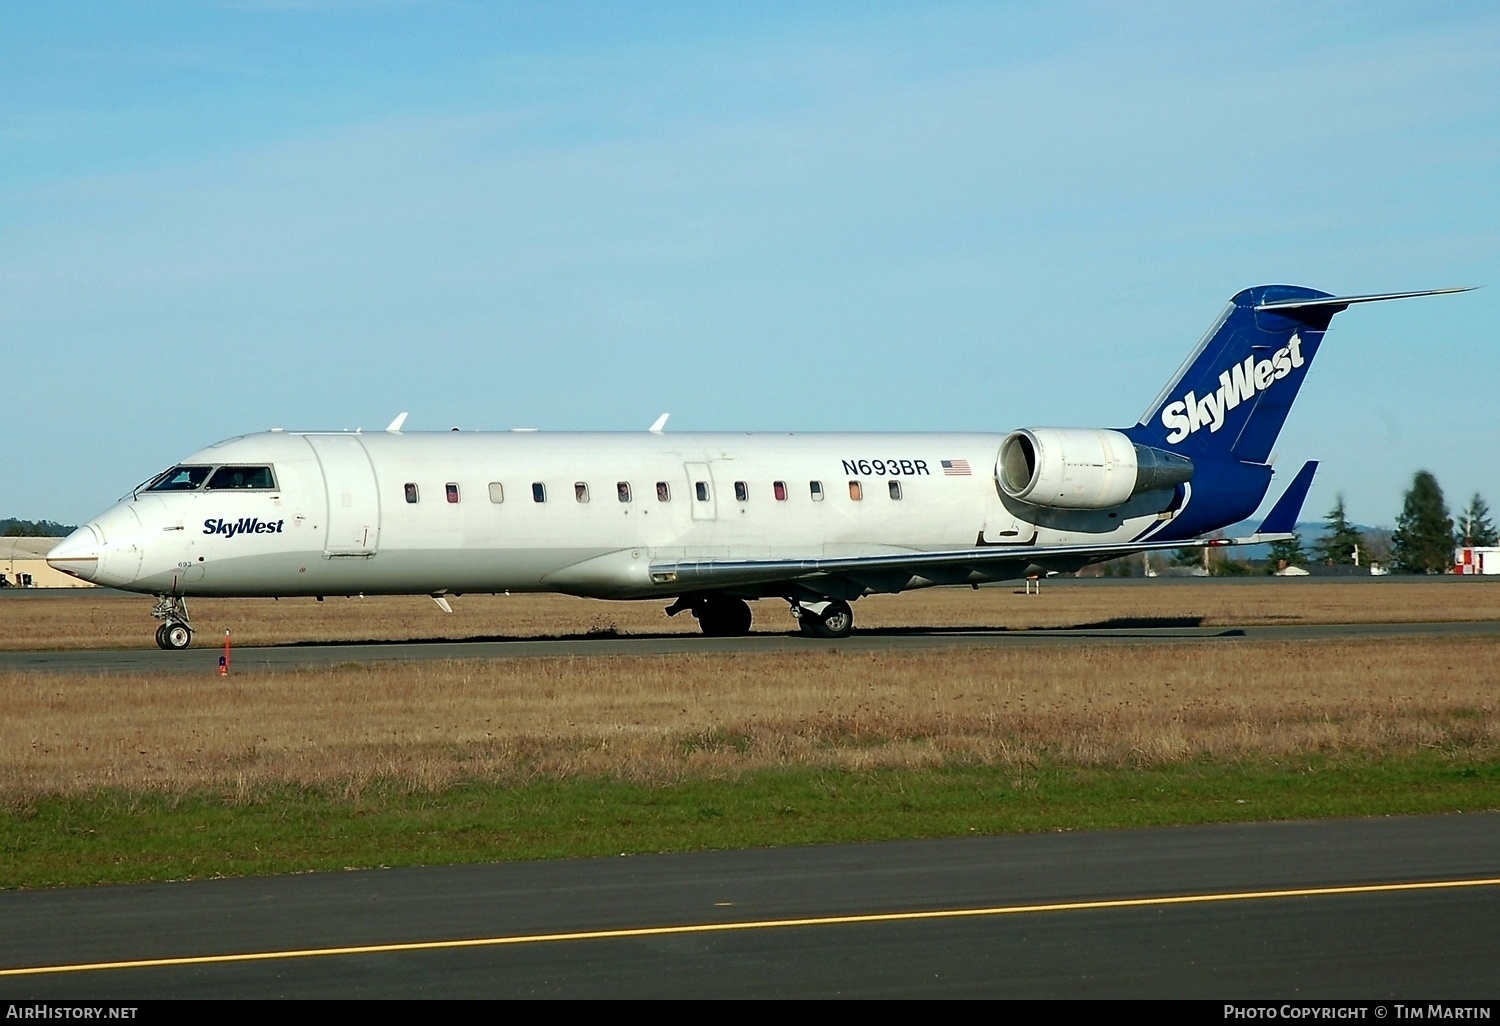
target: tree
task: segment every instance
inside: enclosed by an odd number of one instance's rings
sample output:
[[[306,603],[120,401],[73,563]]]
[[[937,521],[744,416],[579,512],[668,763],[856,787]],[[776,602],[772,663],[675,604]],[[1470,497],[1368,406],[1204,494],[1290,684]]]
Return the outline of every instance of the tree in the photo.
[[[1284,566],[1299,566],[1308,562],[1308,557],[1301,544],[1300,537],[1295,536],[1290,540],[1274,542],[1271,545],[1266,573],[1272,573]]]
[[[0,520],[0,535],[7,537],[64,537],[76,530],[76,527],[56,523],[48,520],[31,521],[6,518]]]
[[[1194,566],[1206,566],[1205,550],[1201,548],[1184,548],[1174,550],[1170,559],[1170,564],[1177,567]]]
[[[1364,542],[1361,550],[1362,562],[1368,565],[1385,565],[1389,563],[1392,550],[1392,533],[1389,529],[1381,528],[1371,528],[1364,532]]]
[[[1348,564],[1353,562],[1356,549],[1362,548],[1363,537],[1347,520],[1343,495],[1338,494],[1334,507],[1325,515],[1326,533],[1314,546],[1314,553],[1317,559],[1333,564]]]
[[[1397,570],[1414,573],[1444,573],[1452,567],[1454,527],[1440,487],[1430,472],[1423,470],[1415,474],[1412,487],[1405,494],[1403,508],[1392,537],[1392,557]]]
[[[1461,546],[1494,546],[1500,543],[1500,535],[1491,519],[1488,506],[1479,494],[1475,492],[1468,506],[1457,518],[1455,529],[1455,543]]]

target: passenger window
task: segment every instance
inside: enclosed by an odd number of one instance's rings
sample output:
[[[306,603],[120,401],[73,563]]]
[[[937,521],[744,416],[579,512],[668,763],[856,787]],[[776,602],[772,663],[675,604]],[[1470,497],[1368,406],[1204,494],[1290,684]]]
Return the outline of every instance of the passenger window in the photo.
[[[785,481],[775,481],[773,484],[773,489],[775,500],[783,502],[787,500],[787,489]]]
[[[267,466],[223,466],[213,473],[205,487],[210,490],[244,490],[248,489],[271,490],[276,488],[271,468]]]
[[[587,503],[589,500],[589,493],[587,484],[582,482],[577,482],[575,485],[575,498],[578,503]]]
[[[899,480],[891,480],[887,483],[891,500],[900,500],[902,496],[901,484]]]
[[[503,485],[499,482],[490,482],[488,488],[490,501],[495,504],[503,503],[504,499]]]
[[[544,483],[539,482],[535,482],[531,485],[534,502],[539,503],[546,503],[546,491]]]
[[[459,484],[449,482],[445,486],[446,501],[451,504],[457,504],[460,500]]]
[[[709,501],[709,488],[707,482],[699,481],[695,483],[695,492],[698,501],[705,502]]]
[[[419,502],[419,491],[417,483],[406,483],[404,487],[405,501],[410,504],[415,504]]]
[[[814,480],[809,482],[810,493],[812,501],[822,501],[824,497],[824,491],[822,482]]]
[[[850,499],[854,501],[862,501],[862,486],[860,481],[856,480],[851,480],[848,487]]]
[[[170,491],[195,490],[201,486],[212,470],[211,466],[177,466],[159,475],[146,487],[146,491]]]
[[[624,503],[630,503],[632,500],[631,485],[627,482],[622,481],[617,483],[617,494],[619,502]]]
[[[734,489],[737,502],[748,502],[748,486],[746,482],[737,480],[734,484]]]
[[[666,502],[670,501],[670,490],[668,482],[662,481],[656,482],[656,495],[659,502]]]

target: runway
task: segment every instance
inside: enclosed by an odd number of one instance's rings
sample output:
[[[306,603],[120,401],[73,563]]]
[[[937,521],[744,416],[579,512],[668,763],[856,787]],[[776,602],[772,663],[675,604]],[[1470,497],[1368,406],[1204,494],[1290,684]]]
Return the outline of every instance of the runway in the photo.
[[[964,646],[1007,647],[1149,643],[1219,643],[1246,640],[1298,641],[1398,637],[1493,637],[1500,641],[1500,621],[1204,627],[1148,620],[1135,625],[1023,630],[918,627],[866,630],[837,641],[810,639],[794,633],[759,633],[737,638],[711,638],[693,634],[626,636],[606,634],[537,639],[500,637],[406,642],[312,643],[233,649],[232,668],[235,673],[291,670],[350,663],[553,657],[762,653],[766,652],[827,651],[918,650]],[[217,672],[220,650],[203,643],[183,652],[168,652],[157,649],[0,652],[0,670],[102,673],[168,673],[207,674]]]
[[[1165,828],[379,871],[0,894],[0,995],[25,998],[276,997],[738,997],[889,996],[1301,998],[1494,998],[1500,961],[1500,813],[1462,816]],[[108,968],[99,965],[155,959],[163,964]],[[52,967],[41,974],[12,975],[24,967]]]

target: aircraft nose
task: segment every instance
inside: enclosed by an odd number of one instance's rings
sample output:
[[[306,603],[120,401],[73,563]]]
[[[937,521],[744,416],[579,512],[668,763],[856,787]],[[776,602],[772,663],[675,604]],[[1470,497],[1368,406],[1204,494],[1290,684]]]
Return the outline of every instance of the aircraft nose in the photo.
[[[49,566],[60,571],[87,581],[92,581],[97,576],[103,547],[99,532],[91,525],[84,525],[68,536],[48,553],[45,559]]]

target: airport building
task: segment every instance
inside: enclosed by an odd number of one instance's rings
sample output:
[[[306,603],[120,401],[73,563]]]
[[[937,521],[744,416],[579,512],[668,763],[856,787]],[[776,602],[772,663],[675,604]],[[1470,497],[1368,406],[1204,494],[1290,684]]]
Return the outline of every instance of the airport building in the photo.
[[[1460,547],[1455,550],[1455,574],[1500,574],[1500,547]]]
[[[62,539],[43,537],[0,537],[0,586],[7,587],[60,588],[90,587],[94,585],[56,570],[46,564],[45,557]]]

